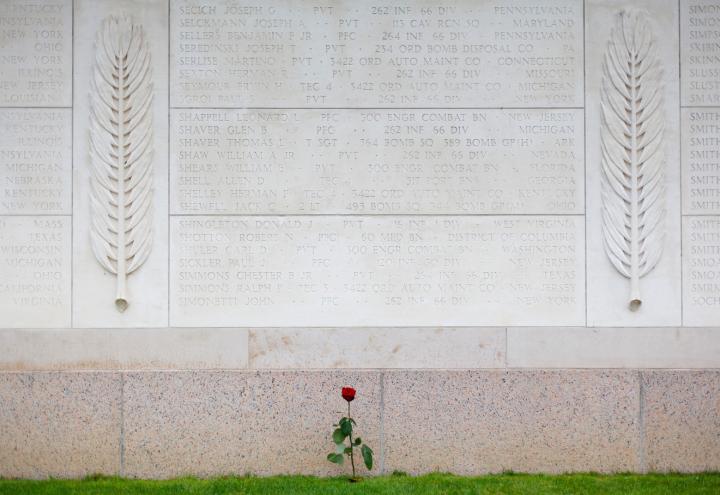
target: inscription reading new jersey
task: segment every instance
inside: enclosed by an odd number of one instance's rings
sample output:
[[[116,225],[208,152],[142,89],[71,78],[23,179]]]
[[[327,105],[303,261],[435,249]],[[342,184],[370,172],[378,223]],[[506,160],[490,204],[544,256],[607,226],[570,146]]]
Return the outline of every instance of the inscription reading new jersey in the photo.
[[[274,326],[391,325],[521,325],[531,322],[538,325],[578,325],[584,321],[584,280],[583,219],[576,217],[474,217],[464,216],[420,217],[324,216],[262,217],[174,217],[171,221],[171,324],[176,326],[245,324]]]
[[[72,27],[72,0],[51,0],[32,2],[17,0],[3,0],[0,4],[0,106],[25,107],[48,107],[67,106],[71,105]]]
[[[299,110],[285,111],[175,110],[171,120],[171,155],[172,211],[178,213],[364,213],[369,214],[448,213],[581,213],[583,205],[583,127],[581,110],[453,111],[442,110],[342,111]]]
[[[172,105],[188,107],[258,106],[287,107],[429,107],[496,106],[509,107],[582,106],[583,68],[582,5],[573,0],[555,0],[537,5],[505,5],[470,1],[407,5],[376,5],[361,3],[320,6],[299,2],[239,4],[231,1],[204,2],[177,0],[171,4],[171,40]]]

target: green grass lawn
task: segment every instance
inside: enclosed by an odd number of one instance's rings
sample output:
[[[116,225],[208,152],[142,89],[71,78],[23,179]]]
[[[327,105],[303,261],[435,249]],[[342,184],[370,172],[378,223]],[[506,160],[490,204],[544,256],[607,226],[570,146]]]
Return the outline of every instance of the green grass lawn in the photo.
[[[49,495],[72,494],[84,495],[133,494],[161,495],[177,494],[200,495],[324,495],[366,494],[389,495],[469,495],[473,494],[502,495],[530,494],[535,495],[560,494],[568,495],[599,494],[647,495],[720,494],[720,473],[710,474],[686,475],[675,474],[665,475],[612,475],[579,474],[558,476],[511,474],[470,477],[436,474],[417,477],[394,475],[366,479],[358,483],[350,483],[344,478],[322,478],[291,476],[264,478],[246,477],[203,480],[188,478],[165,481],[130,480],[115,478],[93,478],[77,481],[55,480],[44,481],[0,480],[0,495]]]

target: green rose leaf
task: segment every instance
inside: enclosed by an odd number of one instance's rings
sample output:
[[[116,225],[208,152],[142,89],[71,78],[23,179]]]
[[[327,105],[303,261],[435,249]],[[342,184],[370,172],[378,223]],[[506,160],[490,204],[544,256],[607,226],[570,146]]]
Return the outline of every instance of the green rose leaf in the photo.
[[[361,438],[359,437],[358,437],[354,440],[353,445],[355,446],[359,446],[362,442]]]
[[[340,429],[345,436],[351,435],[352,431],[352,425],[350,421],[344,420],[346,421],[341,421],[340,425]]]
[[[344,454],[349,455],[351,454],[352,450],[352,448],[350,447],[346,447],[344,450]]]
[[[339,428],[334,430],[332,436],[334,443],[339,444],[345,443],[344,442],[344,440],[347,435]]]
[[[373,465],[373,451],[366,445],[362,445],[361,450],[362,456],[365,464],[368,470],[371,470]]]
[[[342,465],[344,461],[344,458],[342,454],[338,454],[332,453],[327,455],[327,460],[335,464]]]

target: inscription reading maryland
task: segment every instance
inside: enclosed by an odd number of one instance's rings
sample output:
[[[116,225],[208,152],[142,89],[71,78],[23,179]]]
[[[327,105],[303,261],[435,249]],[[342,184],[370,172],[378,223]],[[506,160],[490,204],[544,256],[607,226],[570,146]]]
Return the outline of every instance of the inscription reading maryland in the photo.
[[[172,106],[256,106],[299,107],[355,106],[412,107],[501,106],[505,107],[582,106],[582,6],[573,0],[554,0],[539,6],[505,6],[466,0],[429,5],[375,6],[361,3],[329,6],[312,6],[300,1],[249,5],[226,1],[201,3],[188,0],[173,2],[171,14],[171,39]]]

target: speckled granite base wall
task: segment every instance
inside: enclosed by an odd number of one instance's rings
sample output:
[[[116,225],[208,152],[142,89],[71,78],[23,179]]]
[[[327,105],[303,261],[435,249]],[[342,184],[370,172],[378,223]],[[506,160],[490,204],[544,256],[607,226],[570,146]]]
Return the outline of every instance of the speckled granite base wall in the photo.
[[[416,473],[438,470],[466,474],[509,470],[534,472],[595,471],[699,471],[720,469],[720,371],[636,370],[427,370],[373,371],[319,371],[0,372],[0,477],[77,477],[93,473],[162,478],[189,474],[201,476],[253,473],[264,475],[279,473],[338,474],[338,470],[324,459],[331,446],[328,429],[343,407],[337,393],[341,385],[352,384],[360,391],[353,411],[360,422],[361,436],[376,449],[378,472],[398,470]]]

